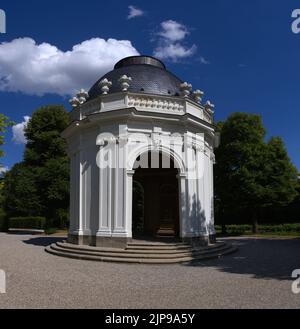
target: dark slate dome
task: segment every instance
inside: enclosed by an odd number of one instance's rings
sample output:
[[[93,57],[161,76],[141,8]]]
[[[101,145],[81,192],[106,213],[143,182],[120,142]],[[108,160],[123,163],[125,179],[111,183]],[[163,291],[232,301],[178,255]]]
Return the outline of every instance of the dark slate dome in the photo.
[[[112,86],[110,87],[109,94],[122,91],[118,81],[121,76],[126,75],[132,78],[128,91],[132,92],[170,96],[180,96],[180,86],[183,81],[167,70],[164,64],[158,59],[148,56],[131,56],[123,59],[116,64],[113,71],[108,73],[99,79],[89,91],[89,99],[93,99],[102,94],[101,88],[98,86],[99,82],[105,78],[112,82]]]

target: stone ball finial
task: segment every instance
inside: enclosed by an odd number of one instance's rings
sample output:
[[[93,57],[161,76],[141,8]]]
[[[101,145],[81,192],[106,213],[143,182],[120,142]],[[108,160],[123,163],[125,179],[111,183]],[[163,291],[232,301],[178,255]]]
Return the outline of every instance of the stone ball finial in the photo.
[[[122,91],[125,92],[127,91],[130,86],[130,82],[132,81],[132,78],[127,76],[128,75],[125,75],[121,76],[119,80],[118,80],[121,86]]]
[[[205,109],[210,110],[208,111],[213,112],[215,107],[215,105],[213,104],[208,100],[205,105]]]
[[[104,95],[108,94],[109,90],[112,85],[112,82],[110,81],[106,78],[104,79],[99,82],[99,86],[101,89],[103,95]]]
[[[187,83],[188,82],[185,82],[181,84],[180,87],[182,94],[185,98],[189,97],[190,94],[192,90],[192,85]]]
[[[73,98],[69,100],[70,105],[75,109],[76,108],[80,105],[80,101],[77,97],[73,97]]]
[[[201,103],[202,99],[203,95],[204,97],[204,92],[198,89],[193,92],[193,96],[194,100],[198,103]]]

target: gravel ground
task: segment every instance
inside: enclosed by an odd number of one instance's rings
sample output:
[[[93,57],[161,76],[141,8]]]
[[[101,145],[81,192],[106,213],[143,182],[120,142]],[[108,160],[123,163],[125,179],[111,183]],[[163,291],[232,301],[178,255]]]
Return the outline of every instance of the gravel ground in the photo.
[[[294,269],[300,268],[300,240],[239,238],[228,240],[240,247],[238,252],[220,259],[201,262],[190,265],[133,265],[72,260],[47,254],[43,247],[59,239],[40,236],[20,235],[8,235],[0,232],[0,268],[6,272],[7,280],[7,294],[0,294],[0,308],[106,308],[183,308],[187,309],[208,308],[300,308],[300,294],[296,295],[291,292],[291,274]]]

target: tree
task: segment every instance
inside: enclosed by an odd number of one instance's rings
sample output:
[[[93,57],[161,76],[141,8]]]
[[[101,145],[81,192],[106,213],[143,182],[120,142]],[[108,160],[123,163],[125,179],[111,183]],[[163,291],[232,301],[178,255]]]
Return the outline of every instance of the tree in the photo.
[[[0,171],[1,169],[0,176],[0,231],[5,229],[6,224],[6,220],[5,219],[6,215],[4,209],[4,199],[5,201],[4,192],[4,183],[3,178],[5,170],[2,169],[4,169],[2,164],[0,162]],[[6,128],[14,124],[12,123],[14,122],[8,121],[8,117],[0,113],[0,147],[4,144],[5,143],[4,138],[6,130]],[[0,158],[4,156],[4,151],[0,148]]]
[[[8,121],[8,117],[0,113],[0,147],[5,143],[4,139],[4,135],[6,131],[6,128],[12,125],[13,125],[13,123],[12,121]],[[1,148],[0,150],[0,157],[2,157],[4,156],[4,152]],[[3,168],[1,164],[0,165],[0,169]]]
[[[265,184],[265,195],[266,201],[270,204],[274,204],[284,206],[294,201],[299,192],[297,190],[299,182],[298,179],[299,174],[297,170],[291,162],[287,153],[283,140],[279,137],[272,137],[267,144],[267,153],[266,157],[264,170]]]
[[[20,215],[27,216],[46,216],[48,226],[56,226],[61,225],[61,221],[65,219],[69,205],[69,161],[66,152],[66,143],[60,134],[69,125],[69,118],[68,114],[62,106],[45,106],[34,112],[25,130],[25,135],[28,141],[25,149],[23,162],[14,166],[10,172],[6,175],[5,182],[6,207],[11,216],[16,216]]]
[[[28,142],[27,143],[24,158],[25,163],[29,165],[42,166],[50,159],[57,158],[66,157],[66,143],[60,134],[69,124],[69,118],[68,114],[62,106],[45,106],[34,112],[25,130],[25,135]]]
[[[216,197],[219,203],[218,207],[223,216],[230,212],[233,209],[243,210],[251,215],[253,226],[253,232],[257,232],[258,220],[264,207],[277,204],[286,204],[291,201],[296,196],[297,169],[291,164],[283,143],[279,138],[272,138],[267,144],[265,141],[265,130],[260,116],[243,113],[234,113],[222,124],[218,126],[221,131],[221,142],[219,148],[216,149],[216,158],[217,162],[215,170],[215,175]]]
[[[8,117],[0,113],[0,145],[1,147],[4,143],[4,133],[6,132],[6,128],[14,124],[12,123],[14,122],[8,121]],[[3,150],[0,149],[0,157],[3,157],[4,154]]]
[[[4,184],[5,206],[8,217],[21,216],[39,216],[45,212],[45,207],[40,192],[38,188],[37,179],[37,168],[27,166],[24,162],[12,166],[14,167],[5,175],[4,180]]]

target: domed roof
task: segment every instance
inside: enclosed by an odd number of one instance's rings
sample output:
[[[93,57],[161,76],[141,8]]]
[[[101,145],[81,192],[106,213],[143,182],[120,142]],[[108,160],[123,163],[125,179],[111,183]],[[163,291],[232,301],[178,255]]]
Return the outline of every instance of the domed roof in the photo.
[[[112,86],[110,87],[109,94],[121,91],[119,80],[121,76],[126,75],[132,78],[128,91],[131,92],[160,95],[171,96],[180,96],[180,85],[184,82],[167,70],[164,64],[158,59],[148,56],[131,56],[123,59],[116,64],[113,71],[111,71],[99,79],[89,91],[89,99],[93,99],[102,94],[101,88],[99,86],[99,82],[105,78],[112,82]]]

